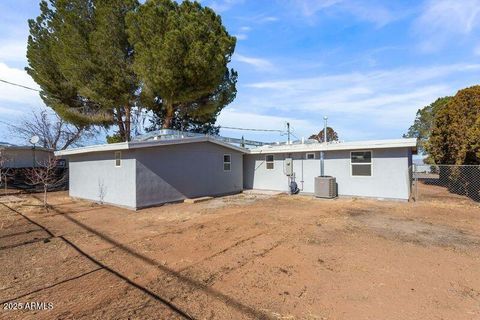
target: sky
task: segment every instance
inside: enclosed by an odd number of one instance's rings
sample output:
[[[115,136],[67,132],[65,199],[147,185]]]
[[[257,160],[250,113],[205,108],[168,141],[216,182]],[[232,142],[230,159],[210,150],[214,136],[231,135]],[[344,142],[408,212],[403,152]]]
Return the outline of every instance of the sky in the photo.
[[[417,110],[441,97],[454,94],[460,89],[480,83],[480,0],[406,0],[402,1],[356,0],[201,0],[202,4],[211,7],[220,15],[229,33],[237,37],[236,49],[229,66],[238,71],[237,98],[219,115],[218,124],[229,127],[284,130],[286,122],[290,123],[295,137],[301,139],[319,131],[323,126],[323,116],[328,116],[329,123],[344,141],[401,138],[413,121]],[[28,33],[27,19],[36,17],[39,12],[37,0],[1,0],[0,5],[0,79],[34,87],[38,87],[24,71],[27,61],[25,56]],[[0,120],[13,123],[36,107],[43,105],[38,93],[0,83]],[[221,129],[221,135],[265,141],[286,141],[286,135],[278,133]],[[0,140],[19,142],[0,123]]]

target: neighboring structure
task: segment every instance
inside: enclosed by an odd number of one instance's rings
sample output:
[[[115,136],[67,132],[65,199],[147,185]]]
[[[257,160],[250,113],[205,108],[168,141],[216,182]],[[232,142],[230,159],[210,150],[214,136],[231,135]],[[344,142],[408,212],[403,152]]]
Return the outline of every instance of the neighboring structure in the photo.
[[[218,137],[186,134],[164,129],[160,135],[150,134],[144,139],[128,142],[72,149],[56,152],[56,156],[68,156],[70,170],[70,196],[109,203],[134,209],[191,198],[206,196],[215,196],[240,192],[244,189],[257,189],[287,191],[291,180],[296,181],[301,192],[313,193],[315,177],[320,175],[321,151],[324,155],[324,175],[336,176],[339,195],[358,196],[408,200],[410,192],[410,178],[408,169],[412,162],[412,151],[416,145],[415,139],[407,139],[323,144],[309,140],[290,144],[274,144],[259,146],[249,150],[224,141],[235,142],[235,140]],[[292,162],[291,176],[287,176],[285,167],[286,159]]]
[[[18,169],[35,167],[44,162],[50,157],[54,156],[53,150],[45,148],[40,147],[26,146],[20,146],[7,143],[3,142],[0,142],[0,154],[8,159],[7,160],[5,167]]]
[[[314,193],[314,178],[320,175],[321,169],[320,152],[324,152],[324,175],[335,177],[338,187],[338,194],[342,196],[354,196],[408,200],[410,193],[410,183],[409,168],[412,163],[412,152],[416,146],[416,139],[397,139],[392,140],[334,143],[327,144],[314,142],[306,143],[275,145],[268,145],[252,149],[244,157],[244,188],[249,189],[261,189],[287,191],[289,187],[289,178],[285,173],[285,159],[293,159],[293,173],[292,178],[298,185],[301,193]]]
[[[135,209],[202,196],[216,196],[237,193],[243,191],[243,161],[242,156],[249,150],[229,144],[208,136],[183,136],[170,135],[158,140],[137,141],[71,149],[58,152],[55,155],[68,156],[69,162],[70,196],[113,204]]]

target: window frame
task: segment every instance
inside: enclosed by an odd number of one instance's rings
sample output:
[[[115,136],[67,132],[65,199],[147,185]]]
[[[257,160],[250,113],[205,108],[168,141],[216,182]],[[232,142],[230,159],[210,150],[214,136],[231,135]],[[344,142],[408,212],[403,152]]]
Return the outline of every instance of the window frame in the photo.
[[[305,159],[308,160],[315,160],[316,158],[315,152],[309,152],[305,154]],[[314,155],[312,156],[314,157],[309,159],[308,156],[310,155]]]
[[[114,154],[114,161],[115,161],[114,163],[116,168],[120,168],[121,167],[122,159],[122,152],[120,151],[115,151]],[[117,166],[117,162],[118,160],[118,164]],[[117,156],[118,154],[118,158]]]
[[[353,150],[351,151],[350,152],[350,176],[353,178],[370,178],[374,176],[373,157],[373,151],[371,150]],[[370,162],[368,163],[353,163],[352,160],[352,153],[354,153],[355,152],[370,152]],[[353,165],[369,165],[370,167],[370,175],[353,175]]]
[[[231,154],[224,154],[223,157],[223,171],[226,172],[230,172],[231,170],[232,161]],[[230,161],[226,162],[225,160],[225,156],[228,156]],[[229,169],[227,170],[225,169],[225,165],[227,164],[229,165]]]
[[[275,158],[274,154],[266,154],[265,156],[265,160],[266,170],[274,170],[275,166],[274,164],[275,160]],[[272,157],[272,161],[268,161],[267,158],[268,157],[270,156]],[[268,168],[268,164],[270,164],[273,166],[270,168]]]

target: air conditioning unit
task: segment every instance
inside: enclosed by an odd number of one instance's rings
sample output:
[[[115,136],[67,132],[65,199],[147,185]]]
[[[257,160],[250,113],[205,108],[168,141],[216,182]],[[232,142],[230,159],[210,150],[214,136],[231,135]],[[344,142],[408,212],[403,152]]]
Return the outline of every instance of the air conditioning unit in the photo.
[[[336,179],[335,177],[327,176],[319,176],[315,178],[314,193],[316,197],[323,198],[333,198],[337,197],[337,188]]]

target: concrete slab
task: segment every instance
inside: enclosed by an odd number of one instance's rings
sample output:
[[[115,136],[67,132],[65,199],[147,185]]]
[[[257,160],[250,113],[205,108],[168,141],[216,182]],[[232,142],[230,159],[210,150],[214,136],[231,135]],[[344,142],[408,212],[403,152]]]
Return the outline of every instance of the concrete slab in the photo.
[[[248,189],[243,191],[244,194],[261,195],[272,195],[272,196],[281,194],[286,192],[270,190],[249,189]]]
[[[195,203],[207,201],[213,199],[213,197],[206,196],[206,197],[193,198],[189,199],[186,199],[185,198],[184,203]]]

